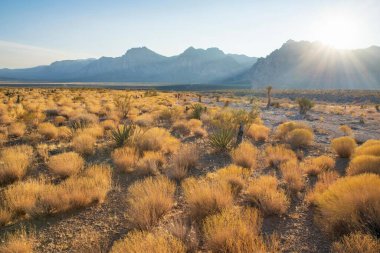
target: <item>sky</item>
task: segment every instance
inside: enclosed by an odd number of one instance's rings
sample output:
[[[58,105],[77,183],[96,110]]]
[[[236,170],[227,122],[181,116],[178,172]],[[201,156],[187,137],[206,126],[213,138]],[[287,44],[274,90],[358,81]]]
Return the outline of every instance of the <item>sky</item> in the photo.
[[[313,0],[304,1],[288,0],[268,0],[264,1],[244,0],[133,0],[16,0],[0,0],[0,68],[21,68],[49,64],[53,61],[67,59],[96,58],[103,56],[117,57],[124,54],[129,48],[145,46],[160,54],[168,56],[179,54],[190,46],[201,48],[217,47],[227,53],[245,54],[249,56],[264,57],[290,39],[297,40],[321,41],[339,48],[363,48],[380,44],[380,0],[341,1]]]

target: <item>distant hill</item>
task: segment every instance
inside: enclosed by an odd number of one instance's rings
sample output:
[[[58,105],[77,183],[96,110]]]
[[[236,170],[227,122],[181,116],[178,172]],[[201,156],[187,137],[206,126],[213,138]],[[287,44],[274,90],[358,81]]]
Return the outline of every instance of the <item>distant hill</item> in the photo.
[[[243,55],[227,54],[217,48],[201,49],[189,48],[179,55],[170,57],[160,55],[145,47],[129,49],[123,56],[113,58],[111,57],[102,57],[98,59],[76,60],[59,61],[47,66],[40,66],[32,68],[22,69],[0,69],[0,77],[4,79],[13,79],[35,81],[78,81],[87,82],[91,81],[118,82],[156,82],[179,83],[213,83],[249,70],[257,58]]]
[[[380,89],[380,47],[374,46],[365,49],[349,50],[337,50],[317,42],[307,42],[305,41],[297,42],[290,40],[281,46],[281,48],[274,51],[265,58],[259,58],[253,66],[247,73],[243,73],[234,77],[230,77],[230,81],[240,82],[250,80],[254,88],[259,88],[264,87],[270,84],[276,88],[297,89]]]

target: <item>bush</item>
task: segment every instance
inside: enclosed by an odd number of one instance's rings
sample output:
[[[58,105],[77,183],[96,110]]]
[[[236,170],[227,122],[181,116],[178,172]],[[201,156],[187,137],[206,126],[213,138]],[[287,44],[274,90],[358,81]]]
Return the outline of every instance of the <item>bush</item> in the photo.
[[[297,160],[290,160],[280,165],[280,168],[282,175],[283,178],[287,184],[288,188],[291,192],[296,193],[300,191],[304,188],[305,185],[305,181],[303,177],[303,171],[299,165]]]
[[[335,165],[335,160],[332,158],[328,156],[323,155],[321,156],[312,158],[308,158],[304,160],[303,164],[301,165],[305,173],[309,175],[317,175],[320,173],[325,171],[334,169]]]
[[[24,228],[19,231],[15,232],[11,234],[7,234],[5,242],[1,245],[0,246],[0,252],[5,253],[31,253],[33,252],[34,244],[34,236],[26,232]]]
[[[155,127],[148,130],[137,139],[136,146],[141,153],[145,151],[160,151],[166,154],[175,152],[178,149],[179,145],[179,140],[172,136],[170,134],[166,129],[160,128]]]
[[[16,123],[12,123],[8,128],[8,135],[16,137],[20,137],[24,135],[26,129],[26,125],[24,123],[20,122],[14,122]]]
[[[269,137],[270,129],[267,127],[263,125],[255,124],[251,124],[251,125],[246,132],[246,135],[251,138],[258,142],[263,142],[267,141]]]
[[[308,129],[294,129],[288,133],[286,139],[289,144],[294,148],[298,148],[310,146],[314,140],[314,135],[312,131]]]
[[[204,107],[200,104],[194,104],[192,107],[192,109],[191,118],[196,119],[198,119],[198,121],[201,117],[202,113],[206,111],[206,107]]]
[[[296,160],[297,158],[295,153],[291,150],[284,147],[284,146],[279,145],[277,146],[268,146],[265,150],[266,159],[267,163],[271,166],[278,167],[283,163],[290,160]]]
[[[360,146],[356,148],[354,155],[356,156],[363,155],[367,155],[380,156],[380,140],[368,140]]]
[[[359,155],[361,156],[356,156],[350,161],[348,171],[347,169],[347,174],[350,175],[355,175],[365,173],[372,173],[380,175],[380,156],[364,155]]]
[[[177,152],[173,154],[166,172],[169,177],[177,180],[181,180],[188,175],[187,174],[187,173],[189,169],[196,166],[198,162],[199,158],[199,153],[196,146],[194,145],[181,145]]]
[[[306,98],[300,98],[296,100],[298,101],[297,102],[299,106],[300,114],[304,115],[310,110],[314,107],[314,103],[310,100]]]
[[[121,125],[111,130],[111,136],[116,145],[116,146],[120,147],[124,145],[128,142],[130,138],[133,134],[135,130],[135,127],[132,125],[126,126],[128,125]]]
[[[177,121],[173,123],[172,129],[175,134],[180,134],[178,135],[186,136],[190,135],[191,131],[191,130],[188,125],[186,121],[180,120],[181,121]]]
[[[380,176],[372,174],[362,174],[357,176],[347,177],[339,179],[328,187],[328,189],[315,195],[315,202],[318,212],[318,222],[327,232],[338,236],[355,231],[369,231],[376,235],[380,229],[380,206],[379,202],[380,190]]]
[[[27,168],[30,164],[33,156],[33,151],[32,147],[25,145],[16,146],[5,148],[0,152],[0,159],[2,162],[0,165],[0,184],[9,183],[19,180],[26,174]]]
[[[292,131],[296,129],[302,129],[311,130],[309,126],[305,124],[300,122],[290,121],[291,122],[287,122],[280,124],[276,129],[276,133],[275,131],[276,138],[277,138],[281,140],[286,140],[288,134]]]
[[[58,136],[58,129],[54,124],[47,122],[46,122],[38,125],[38,133],[45,137],[45,138],[50,139],[56,139]]]
[[[284,214],[287,210],[289,206],[289,201],[286,196],[284,192],[278,188],[278,182],[276,178],[272,176],[262,176],[258,178],[251,181],[248,186],[245,193],[245,197],[247,201],[262,210],[265,215],[277,215]]]
[[[128,190],[127,203],[128,203],[127,218],[135,227],[142,229],[147,229],[155,225],[161,217],[173,207],[174,203],[175,184],[165,177],[153,178],[149,177],[142,181],[135,182]]]
[[[253,169],[256,167],[256,159],[258,151],[257,150],[250,142],[242,142],[237,148],[232,151],[231,155],[233,162],[239,166],[246,168]]]
[[[163,253],[185,253],[186,251],[185,247],[181,241],[169,234],[165,232],[156,233],[141,231],[133,231],[129,233],[125,238],[115,242],[110,252],[113,253],[135,253],[140,252]]]
[[[240,210],[232,208],[225,210],[219,214],[217,214],[207,217],[204,223],[203,227],[205,238],[206,247],[212,252],[277,252],[270,248],[272,247],[266,245],[263,239],[260,235],[262,220],[257,210],[250,208]]]
[[[89,155],[94,153],[96,140],[93,136],[83,133],[74,137],[72,143],[74,151],[83,155]]]
[[[141,175],[156,175],[160,174],[159,169],[163,166],[165,162],[165,158],[162,153],[158,152],[150,151],[146,151],[148,152],[144,152],[143,157],[137,162],[136,167],[136,172]]]
[[[306,197],[305,198],[306,203],[315,205],[315,196],[322,193],[333,183],[339,178],[339,174],[335,171],[327,171],[323,172],[318,175],[318,179],[313,189],[307,193]]]
[[[331,144],[332,148],[339,156],[343,158],[347,158],[351,156],[354,152],[357,145],[354,139],[350,137],[348,137],[344,136],[346,137],[341,137],[333,139]]]
[[[334,242],[332,246],[332,252],[337,253],[376,253],[380,252],[380,242],[377,238],[370,235],[361,233],[357,233],[353,233],[349,235],[344,236],[342,239],[337,242]]]
[[[339,128],[343,133],[345,136],[349,136],[353,137],[354,133],[353,135],[353,131],[349,126],[345,125],[341,125]]]
[[[235,131],[233,129],[227,128],[223,128],[219,129],[215,132],[209,135],[209,143],[212,148],[216,151],[223,152],[229,151],[232,147],[233,143],[232,144],[235,135]]]
[[[138,153],[134,148],[128,147],[122,147],[124,148],[119,148],[114,150],[111,155],[113,162],[118,170],[122,171],[123,172],[130,172],[134,171],[138,158]]]
[[[52,156],[49,160],[48,164],[47,164],[50,170],[57,175],[66,177],[69,176],[76,174],[80,171],[83,166],[84,162],[83,158],[81,156],[74,152],[66,152],[68,153],[64,153]]]
[[[182,187],[184,192],[185,200],[188,206],[190,213],[191,217],[196,220],[201,220],[207,216],[213,214],[217,213],[226,208],[232,206],[233,198],[232,194],[231,189],[228,184],[219,181],[202,179],[197,180],[193,178],[188,178],[182,183]]]
[[[209,173],[208,172],[207,177],[211,179],[220,181],[220,182],[228,184],[230,187],[235,196],[238,195],[245,186],[247,182],[250,172],[249,170],[235,165],[229,165],[229,166],[219,169],[213,173]]]

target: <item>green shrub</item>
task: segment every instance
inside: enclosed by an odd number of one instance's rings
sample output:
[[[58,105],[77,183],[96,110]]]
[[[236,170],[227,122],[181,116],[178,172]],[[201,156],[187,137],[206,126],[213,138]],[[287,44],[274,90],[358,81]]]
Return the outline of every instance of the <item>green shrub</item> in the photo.
[[[121,125],[111,131],[111,137],[118,147],[122,146],[127,143],[130,138],[133,134],[135,129],[135,126],[133,125]]]
[[[235,132],[233,129],[227,128],[221,128],[216,131],[209,136],[209,143],[214,150],[222,152],[228,151],[232,148],[234,136],[235,136]]]

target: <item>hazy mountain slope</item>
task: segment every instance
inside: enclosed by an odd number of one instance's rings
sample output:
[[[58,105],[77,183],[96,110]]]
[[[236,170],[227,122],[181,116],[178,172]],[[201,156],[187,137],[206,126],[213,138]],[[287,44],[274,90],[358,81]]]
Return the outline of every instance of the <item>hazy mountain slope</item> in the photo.
[[[325,89],[332,88],[337,89],[341,88],[362,89],[380,89],[380,47],[371,47],[366,49],[352,50],[337,50],[316,42],[312,43],[303,41],[297,42],[289,40],[281,48],[274,51],[265,58],[259,58],[248,73],[254,87],[263,87],[269,85],[279,88],[296,88]]]

